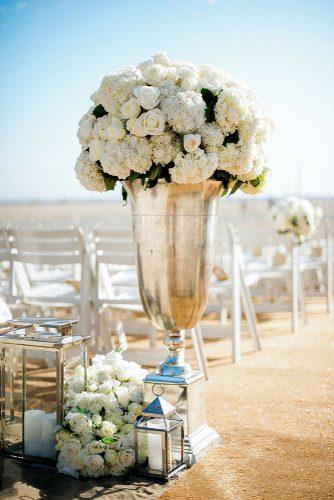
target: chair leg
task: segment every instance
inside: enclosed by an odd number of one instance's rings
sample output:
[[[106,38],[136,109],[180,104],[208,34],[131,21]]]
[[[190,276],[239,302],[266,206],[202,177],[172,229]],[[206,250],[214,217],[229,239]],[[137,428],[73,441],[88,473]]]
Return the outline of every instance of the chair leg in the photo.
[[[206,380],[210,379],[209,378],[209,372],[207,359],[205,354],[203,338],[201,328],[198,323],[191,331],[192,339],[195,350],[197,362],[200,370],[203,371]]]
[[[258,334],[256,316],[251,296],[249,291],[242,279],[241,284],[241,297],[248,324],[252,338],[254,342],[256,350],[260,351],[262,348],[260,338]]]
[[[118,341],[123,350],[126,350],[128,346],[127,340],[126,338],[126,334],[124,330],[124,326],[123,321],[119,320],[117,321],[116,322],[115,327],[116,335],[118,339]]]
[[[302,281],[300,275],[299,277],[298,296],[299,300],[299,304],[302,314],[303,325],[308,323],[308,317],[307,310],[306,306],[305,299],[304,291]]]

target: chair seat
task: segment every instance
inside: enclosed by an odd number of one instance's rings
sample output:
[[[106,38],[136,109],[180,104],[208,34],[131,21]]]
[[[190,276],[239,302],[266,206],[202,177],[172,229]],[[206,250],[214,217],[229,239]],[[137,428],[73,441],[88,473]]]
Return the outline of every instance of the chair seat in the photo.
[[[64,283],[50,283],[48,284],[39,284],[31,286],[30,290],[23,298],[27,300],[37,300],[41,302],[52,302],[52,301],[65,303],[78,304],[80,301],[80,297],[79,295],[72,286]],[[13,297],[16,298],[22,298],[20,297]]]

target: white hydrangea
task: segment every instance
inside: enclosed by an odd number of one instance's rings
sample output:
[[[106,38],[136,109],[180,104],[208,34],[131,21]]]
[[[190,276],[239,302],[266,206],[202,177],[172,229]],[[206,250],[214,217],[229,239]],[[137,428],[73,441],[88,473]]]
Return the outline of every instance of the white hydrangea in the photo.
[[[134,87],[145,83],[141,71],[136,68],[127,68],[129,69],[104,77],[99,89],[92,94],[91,98],[96,105],[101,104],[107,112],[116,115],[118,115],[120,109],[120,105],[122,104],[131,97]]]
[[[161,135],[157,136],[152,136],[150,140],[152,155],[152,161],[157,164],[165,165],[173,161],[175,157],[180,150],[181,146],[179,136],[171,132],[165,132]]]
[[[183,91],[161,100],[161,109],[166,117],[167,122],[174,131],[178,133],[184,133],[182,134],[193,132],[200,128],[205,123],[205,103],[202,98],[201,94],[191,91]]]
[[[83,116],[79,122],[79,127],[78,129],[77,136],[81,145],[82,145],[83,149],[86,149],[88,144],[93,138],[93,126],[96,120],[95,116],[89,113],[88,113]]]
[[[89,159],[93,162],[101,161],[100,160],[103,152],[106,145],[106,141],[103,141],[98,139],[94,139],[89,142],[88,146],[89,152],[88,151]]]
[[[123,141],[113,140],[108,142],[101,158],[102,167],[104,172],[122,179],[128,178],[131,170],[140,173],[144,173],[149,169],[152,163],[151,145],[146,138],[142,138],[131,135],[127,135]]]
[[[243,92],[239,89],[233,88],[228,88],[220,92],[215,108],[215,115],[217,123],[221,128],[225,134],[233,133],[237,128],[239,123],[247,117],[249,110],[247,98]]]
[[[86,152],[82,152],[78,158],[75,166],[75,170],[77,178],[84,187],[89,190],[102,192],[106,190],[103,174],[101,168],[97,164],[92,162],[89,158],[89,154]]]
[[[246,194],[255,195],[261,193],[264,189],[267,182],[268,174],[268,169],[265,168],[256,178],[246,182],[241,185],[241,190]]]
[[[217,155],[218,159],[218,164],[217,168],[228,172],[233,175],[239,176],[250,172],[253,166],[254,152],[255,146],[247,147],[248,146],[241,147],[233,143],[229,143],[225,146],[223,146],[216,148],[207,148],[208,151],[215,151]]]
[[[198,183],[210,178],[216,169],[218,161],[216,153],[206,153],[202,150],[198,150],[197,152],[190,154],[183,154],[182,152],[178,153],[174,160],[175,167],[169,169],[172,180],[178,184],[189,184]]]
[[[224,135],[220,127],[213,122],[211,123],[206,123],[199,128],[198,131],[202,138],[202,145],[205,147],[209,146],[210,147],[217,147],[222,146],[224,139]]]
[[[173,162],[177,156],[179,164],[175,163],[172,182],[187,182],[186,179],[205,179],[210,177],[213,164],[243,182],[244,191],[254,192],[254,185],[248,183],[260,175],[266,161],[264,147],[271,124],[265,116],[254,92],[244,83],[220,68],[206,64],[198,66],[186,61],[174,61],[164,53],[157,53],[149,59],[133,67],[105,77],[99,88],[91,97],[95,105],[83,116],[79,123],[78,138],[91,163],[97,162],[102,165],[102,170],[91,164],[81,173],[82,183],[92,189],[105,190],[102,173],[110,174],[120,180],[126,179],[132,170],[144,175],[154,164],[165,165]],[[207,89],[203,100],[201,89]],[[184,156],[184,152],[188,153],[195,156]],[[100,104],[104,109],[95,109]]]

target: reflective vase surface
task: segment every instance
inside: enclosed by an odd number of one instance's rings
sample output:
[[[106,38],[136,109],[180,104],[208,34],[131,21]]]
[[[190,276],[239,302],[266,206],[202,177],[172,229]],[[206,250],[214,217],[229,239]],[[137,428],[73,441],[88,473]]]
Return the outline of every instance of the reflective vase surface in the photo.
[[[168,351],[168,358],[157,369],[157,373],[172,377],[189,376],[191,372],[190,366],[184,362],[184,339],[180,331],[193,328],[202,317],[207,301],[212,272],[214,252],[214,243],[218,204],[223,188],[221,182],[208,180],[197,184],[178,185],[161,181],[153,188],[145,190],[139,181],[123,183],[129,195],[131,206],[140,297],[145,311],[152,324],[158,329],[165,331],[164,345]]]

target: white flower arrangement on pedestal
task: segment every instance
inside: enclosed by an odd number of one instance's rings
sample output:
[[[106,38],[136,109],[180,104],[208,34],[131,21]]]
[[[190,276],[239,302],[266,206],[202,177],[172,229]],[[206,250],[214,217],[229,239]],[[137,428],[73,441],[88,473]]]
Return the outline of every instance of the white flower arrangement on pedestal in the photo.
[[[265,185],[268,171],[266,164],[265,144],[271,124],[264,115],[258,101],[250,88],[221,69],[208,65],[196,66],[188,62],[171,60],[166,54],[158,53],[149,60],[134,67],[104,77],[99,89],[90,96],[94,104],[79,122],[78,136],[82,150],[75,167],[77,177],[85,188],[102,192],[113,189],[118,181],[141,181],[144,187],[153,188],[159,180],[181,184],[198,183],[207,179],[214,179],[222,182],[225,194],[234,192],[239,188],[247,194],[256,194],[262,191]]]
[[[133,467],[135,461],[134,440],[134,423],[143,410],[143,380],[148,372],[135,363],[123,360],[121,353],[116,351],[112,351],[106,355],[96,355],[88,369],[87,387],[84,391],[84,370],[82,366],[77,367],[73,376],[67,380],[68,398],[65,421],[57,430],[57,442],[56,449],[59,453],[57,466],[59,473],[70,474],[78,479],[79,475],[93,477],[105,475],[117,476],[124,475]]]
[[[291,196],[276,203],[271,210],[271,215],[274,226],[278,233],[283,234],[292,234],[296,239],[300,243],[311,238],[319,224],[323,214],[322,209],[319,207],[314,208],[308,200]]]

